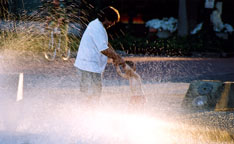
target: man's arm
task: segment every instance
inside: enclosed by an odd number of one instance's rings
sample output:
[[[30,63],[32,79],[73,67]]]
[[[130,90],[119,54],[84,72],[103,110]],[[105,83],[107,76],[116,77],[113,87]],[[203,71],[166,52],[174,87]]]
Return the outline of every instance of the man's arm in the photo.
[[[125,73],[122,72],[118,64],[116,67],[115,65],[117,73],[122,77],[126,79],[129,79],[129,75],[128,77]]]
[[[122,57],[118,55],[110,44],[108,44],[108,46],[109,48],[100,52],[103,52],[101,53],[107,56],[109,58],[113,59],[113,63],[116,65],[123,65],[124,67],[125,63],[125,62]]]

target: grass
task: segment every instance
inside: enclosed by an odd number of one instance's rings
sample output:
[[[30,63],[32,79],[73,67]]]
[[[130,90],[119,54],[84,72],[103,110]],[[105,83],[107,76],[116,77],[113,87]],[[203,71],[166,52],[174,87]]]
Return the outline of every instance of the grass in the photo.
[[[29,51],[34,53],[37,54],[44,52],[48,46],[48,44],[44,42],[48,41],[46,36],[42,34],[38,34],[27,32],[12,32],[2,31],[0,34],[0,50],[8,49],[9,50],[15,50],[23,52]],[[71,49],[71,51],[77,51],[80,39],[77,37],[73,35],[68,35],[69,42],[68,40],[68,45]]]

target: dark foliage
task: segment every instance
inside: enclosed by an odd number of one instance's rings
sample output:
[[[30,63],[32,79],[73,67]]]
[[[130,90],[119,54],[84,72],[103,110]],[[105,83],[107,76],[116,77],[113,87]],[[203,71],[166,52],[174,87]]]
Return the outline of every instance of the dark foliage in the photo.
[[[231,49],[230,45],[227,46],[228,40],[225,40],[214,35],[209,35],[203,32],[201,32],[195,35],[190,35],[186,37],[180,37],[175,34],[170,37],[166,39],[157,38],[155,34],[144,36],[146,37],[138,37],[133,35],[129,33],[110,40],[110,42],[116,50],[120,50],[123,51],[128,54],[142,55],[163,56],[191,56],[193,52],[199,52],[197,53],[207,52],[218,53],[225,52]]]

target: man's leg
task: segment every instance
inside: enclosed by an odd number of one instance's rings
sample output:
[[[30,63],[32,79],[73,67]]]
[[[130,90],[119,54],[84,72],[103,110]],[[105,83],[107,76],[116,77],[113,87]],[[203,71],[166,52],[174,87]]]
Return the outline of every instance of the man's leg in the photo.
[[[89,73],[85,71],[78,69],[77,68],[79,78],[80,88],[80,92],[84,93],[88,93],[88,90],[91,84],[91,77]]]
[[[93,98],[98,101],[99,101],[101,95],[102,89],[102,75],[99,73],[92,73],[92,84],[91,82],[92,92]]]
[[[79,78],[80,88],[80,92],[90,101],[99,101],[100,95],[101,97],[102,87],[102,75],[98,73],[96,73],[85,71],[78,69],[77,68]]]

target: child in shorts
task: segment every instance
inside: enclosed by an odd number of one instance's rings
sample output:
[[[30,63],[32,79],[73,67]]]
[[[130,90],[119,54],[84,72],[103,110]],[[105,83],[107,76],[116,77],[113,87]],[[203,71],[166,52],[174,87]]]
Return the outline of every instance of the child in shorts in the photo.
[[[146,100],[143,89],[142,88],[142,84],[140,75],[137,73],[136,72],[136,66],[134,62],[130,61],[126,61],[126,63],[123,67],[123,71],[125,72],[122,72],[119,66],[115,66],[116,68],[117,73],[122,77],[129,80],[130,87],[132,94],[131,98],[130,99],[130,104],[133,105],[144,105],[146,102]]]

